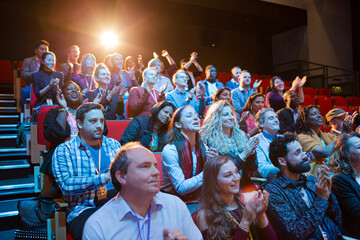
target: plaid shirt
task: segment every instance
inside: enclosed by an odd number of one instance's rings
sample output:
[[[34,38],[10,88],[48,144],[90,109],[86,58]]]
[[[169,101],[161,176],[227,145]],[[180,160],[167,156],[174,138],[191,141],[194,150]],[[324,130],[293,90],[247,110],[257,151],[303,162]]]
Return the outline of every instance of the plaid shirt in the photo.
[[[66,211],[68,215],[67,220],[69,223],[82,212],[87,209],[95,207],[94,201],[95,197],[95,192],[98,188],[106,185],[105,177],[105,173],[97,174],[95,164],[89,149],[84,144],[78,136],[77,138],[68,141],[59,145],[54,152],[52,160],[53,164],[53,171],[55,179],[63,193],[64,199],[69,205]],[[121,148],[119,141],[103,136],[102,146],[105,150],[106,156],[110,159],[114,159],[115,155]]]

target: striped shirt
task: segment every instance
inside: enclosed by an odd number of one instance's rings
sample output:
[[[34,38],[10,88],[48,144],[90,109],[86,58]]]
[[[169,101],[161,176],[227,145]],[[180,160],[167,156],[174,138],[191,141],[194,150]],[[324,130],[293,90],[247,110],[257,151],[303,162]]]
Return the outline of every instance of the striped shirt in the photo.
[[[90,151],[82,141],[78,137],[59,145],[54,152],[52,160],[53,164],[53,171],[56,182],[58,183],[63,194],[64,199],[68,204],[66,211],[68,215],[67,220],[69,223],[82,212],[87,209],[95,207],[94,201],[95,197],[95,190],[106,185],[105,173],[97,174],[95,164]],[[115,155],[121,148],[119,141],[103,136],[102,146],[104,149],[107,157],[112,160],[114,159]]]

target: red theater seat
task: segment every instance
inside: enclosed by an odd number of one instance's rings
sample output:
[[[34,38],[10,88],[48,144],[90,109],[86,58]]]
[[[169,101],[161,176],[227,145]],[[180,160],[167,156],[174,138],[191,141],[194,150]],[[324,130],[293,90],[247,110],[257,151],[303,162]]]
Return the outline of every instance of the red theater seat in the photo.
[[[108,133],[107,137],[112,138],[118,141],[120,141],[121,138],[125,130],[131,121],[132,120],[108,120],[106,121],[108,129]]]
[[[125,115],[126,119],[133,118],[134,116],[134,114],[133,114],[129,105],[129,103],[130,102],[126,101],[125,106],[125,112],[126,110]]]
[[[0,83],[3,84],[13,84],[13,76],[12,63],[9,61],[4,60],[0,60]]]
[[[34,92],[33,86],[31,83],[30,88],[30,112],[32,112],[32,110],[34,107],[37,101],[37,98]]]
[[[349,106],[352,107],[356,107],[360,106],[360,98],[358,97],[348,97]]]
[[[37,123],[37,143],[40,145],[46,145],[47,141],[45,140],[44,133],[44,121],[47,114],[50,109],[55,108],[59,108],[59,106],[49,105],[44,105],[38,108]]]
[[[336,106],[337,107],[339,106],[344,107],[348,107],[348,102],[347,98],[346,98],[339,96],[332,96],[334,97],[330,97],[332,98],[334,107]]]
[[[316,89],[310,88],[308,88],[304,87],[303,89],[304,95],[312,96],[313,97],[317,95],[317,93]]]
[[[353,110],[346,107],[338,106],[340,107],[335,107],[338,108],[343,109],[345,111],[351,114],[353,113]]]
[[[225,85],[226,83],[227,82],[231,80],[232,78],[231,74],[222,72],[218,72],[217,75],[217,80],[221,82]]]
[[[319,88],[318,91],[318,95],[324,96],[331,97],[331,90],[322,88]]]
[[[158,166],[157,167],[158,171],[159,169],[160,175],[160,186],[162,182],[162,169],[161,158],[161,154],[160,152],[156,153],[155,152],[153,153],[157,161]]]
[[[304,104],[303,102],[302,107],[304,107],[310,105],[316,105],[316,102],[314,96],[312,96],[304,95]]]
[[[315,97],[317,104],[319,107],[323,116],[325,116],[329,110],[330,111],[333,108],[332,103],[332,99],[328,97],[324,96],[315,96]]]
[[[265,96],[267,88],[269,86],[270,82],[271,81],[267,79],[263,79],[260,87],[260,93],[264,94]]]
[[[330,128],[326,126],[323,126],[319,129],[322,129],[323,132],[329,133],[331,130]]]

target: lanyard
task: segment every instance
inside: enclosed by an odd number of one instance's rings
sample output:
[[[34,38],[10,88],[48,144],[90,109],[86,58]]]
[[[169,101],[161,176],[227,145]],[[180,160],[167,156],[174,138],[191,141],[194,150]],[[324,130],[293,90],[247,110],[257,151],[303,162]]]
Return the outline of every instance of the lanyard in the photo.
[[[268,145],[270,145],[270,144],[267,140],[265,136],[264,136],[262,132],[261,134]]]
[[[238,223],[238,222],[233,216],[227,209],[224,209],[225,211],[235,223],[239,226],[241,225]],[[249,228],[249,239],[252,240],[253,239]]]
[[[100,145],[99,152],[99,171],[96,167],[95,165],[95,167],[96,173],[100,175],[101,167],[101,150],[102,146],[99,138],[99,147]]]
[[[151,206],[150,204],[148,211],[147,216],[148,214],[148,232],[147,239],[149,240],[150,238],[150,227],[151,215],[150,210]],[[138,231],[140,239],[141,240],[142,240],[140,228],[139,220],[136,214],[135,215],[137,223]]]
[[[156,98],[156,93],[154,92],[153,94],[154,89],[153,89],[149,91],[150,94],[156,103],[158,103],[157,96]]]

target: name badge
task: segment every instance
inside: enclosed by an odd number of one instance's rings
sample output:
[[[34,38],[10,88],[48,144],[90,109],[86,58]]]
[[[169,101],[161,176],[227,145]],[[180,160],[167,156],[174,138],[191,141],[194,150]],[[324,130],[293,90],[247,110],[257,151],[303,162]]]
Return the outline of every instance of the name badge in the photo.
[[[107,189],[104,187],[102,187],[98,189],[97,192],[97,196],[98,200],[102,200],[106,198],[107,196]]]

